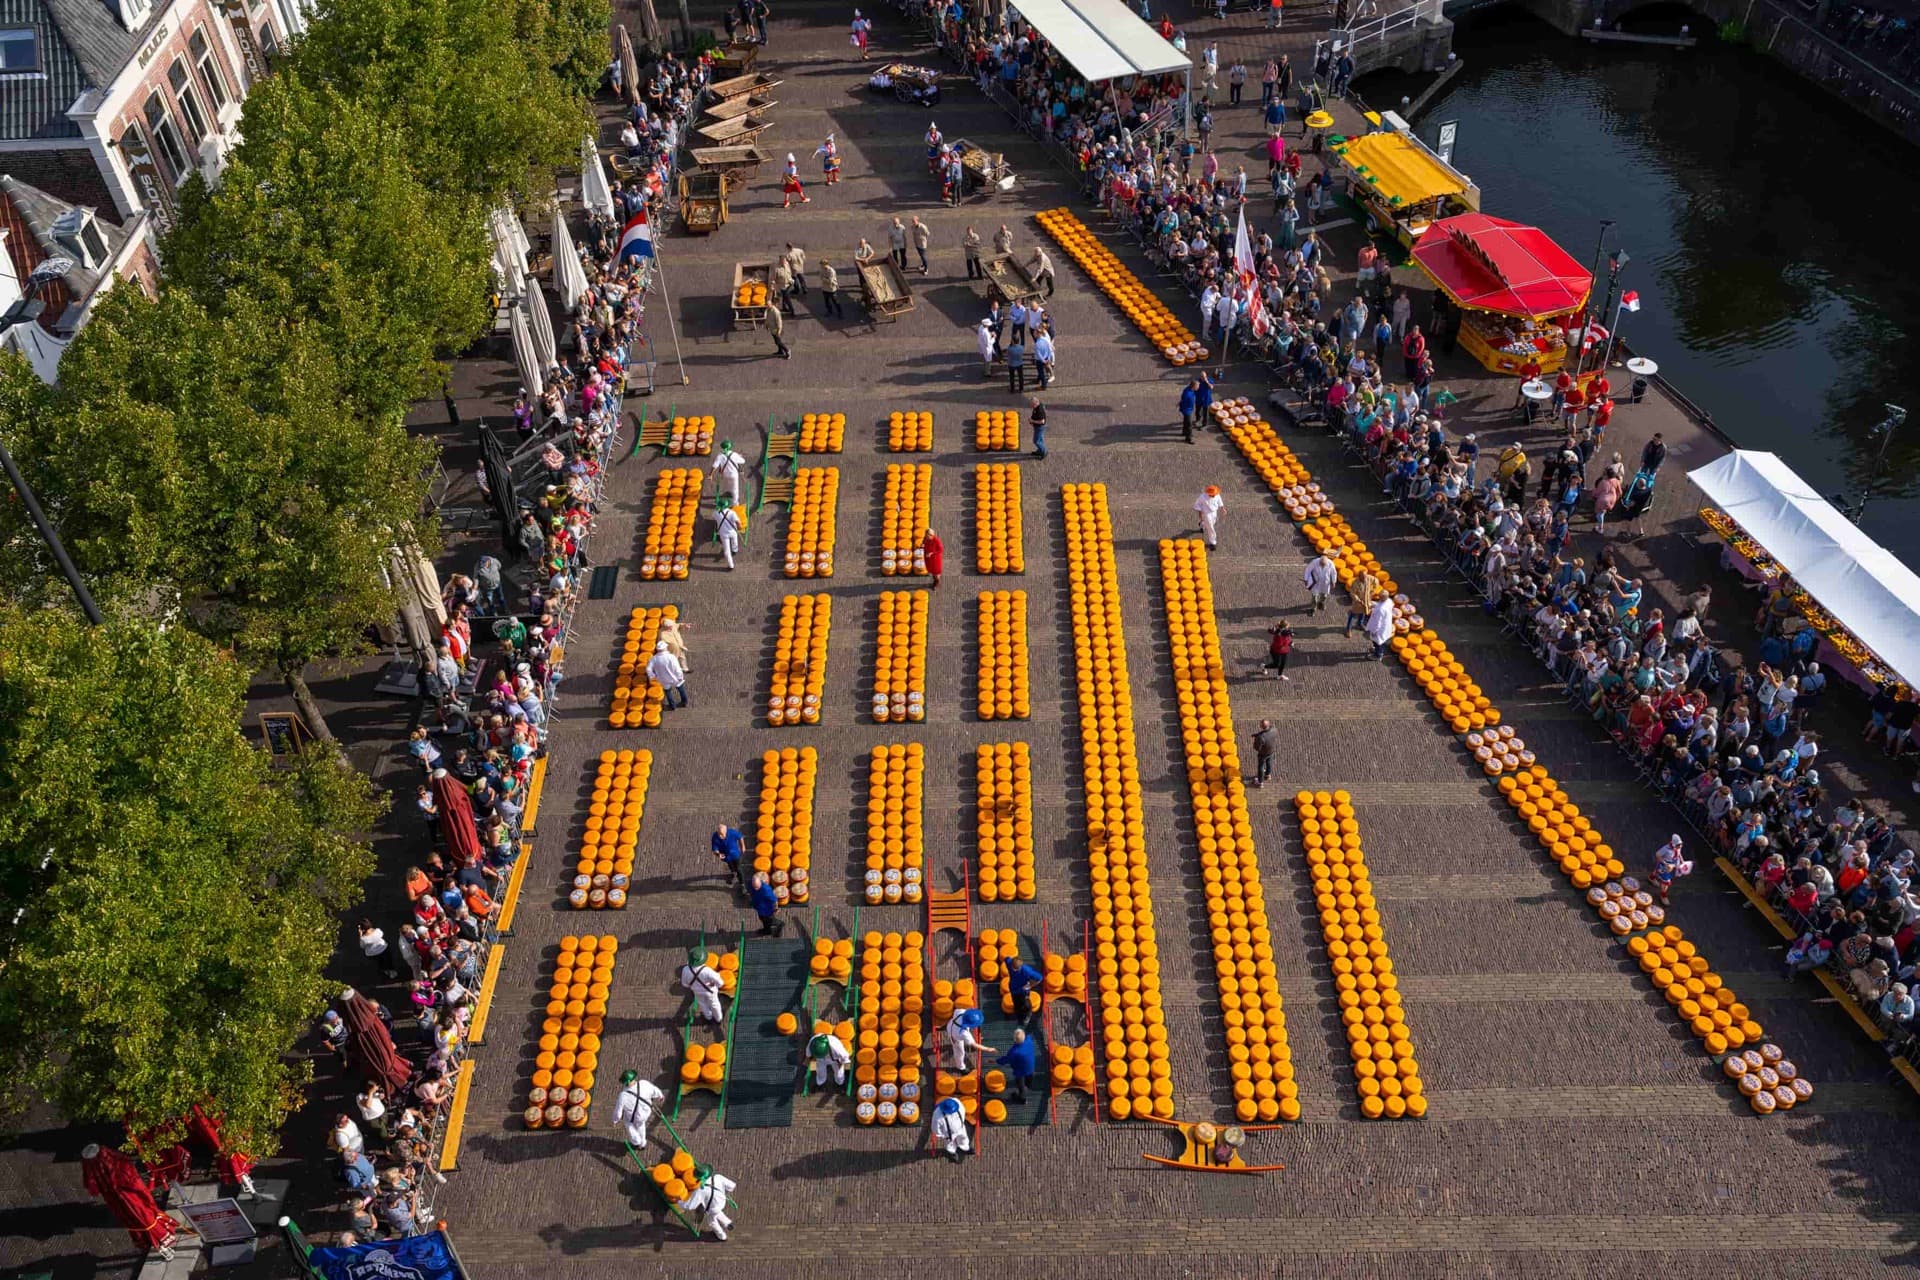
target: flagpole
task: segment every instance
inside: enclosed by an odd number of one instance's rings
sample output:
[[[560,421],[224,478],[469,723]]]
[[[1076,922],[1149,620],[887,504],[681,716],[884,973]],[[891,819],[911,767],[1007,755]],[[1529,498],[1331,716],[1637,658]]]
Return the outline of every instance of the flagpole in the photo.
[[[675,352],[676,362],[680,370],[681,385],[690,385],[690,380],[685,371],[670,295],[665,277],[663,260],[656,250],[654,257],[655,266],[659,273],[662,296]]]

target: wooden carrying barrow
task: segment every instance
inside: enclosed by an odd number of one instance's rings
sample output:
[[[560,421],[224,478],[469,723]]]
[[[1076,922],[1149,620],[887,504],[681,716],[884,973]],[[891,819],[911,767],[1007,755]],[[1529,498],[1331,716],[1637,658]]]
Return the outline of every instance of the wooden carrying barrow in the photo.
[[[711,103],[703,109],[702,123],[720,120],[733,119],[751,112],[763,113],[777,104],[777,100],[763,94],[752,94]]]
[[[891,320],[914,308],[915,301],[907,281],[891,257],[861,264],[858,268],[864,307],[872,316]]]
[[[725,100],[753,93],[764,93],[784,83],[765,73],[752,73],[714,82],[708,86],[707,91],[714,99]]]
[[[771,125],[771,121],[762,115],[750,113],[732,119],[717,121],[696,127],[695,133],[709,145],[723,146],[752,144]]]
[[[700,172],[718,174],[726,180],[729,190],[740,188],[760,165],[772,159],[771,154],[753,145],[693,148],[690,153],[696,169]]]

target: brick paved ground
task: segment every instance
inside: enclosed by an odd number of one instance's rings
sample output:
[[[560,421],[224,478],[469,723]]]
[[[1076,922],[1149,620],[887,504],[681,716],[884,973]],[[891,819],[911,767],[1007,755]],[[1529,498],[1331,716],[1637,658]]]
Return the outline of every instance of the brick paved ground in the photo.
[[[784,78],[768,148],[806,158],[828,129],[839,132],[847,180],[783,215],[773,173],[760,174],[713,239],[663,241],[693,385],[650,406],[714,414],[740,442],[771,414],[847,413],[842,472],[837,578],[812,586],[836,598],[822,726],[774,730],[759,719],[783,581],[776,572],[786,517],[769,508],[734,574],[704,548],[687,583],[641,583],[632,572],[656,461],[618,467],[595,556],[625,561],[617,597],[585,606],[561,694],[540,837],[477,1076],[462,1165],[439,1200],[470,1265],[482,1277],[599,1277],[653,1262],[685,1276],[977,1272],[1008,1264],[1052,1275],[1278,1274],[1435,1276],[1864,1271],[1912,1265],[1920,1208],[1901,1155],[1920,1107],[1835,1012],[1777,978],[1778,949],[1709,870],[1681,886],[1676,915],[1821,1089],[1811,1108],[1754,1119],[1555,874],[1401,675],[1299,608],[1304,545],[1229,444],[1213,431],[1184,446],[1174,423],[1178,379],[1066,261],[1059,261],[1062,384],[1049,394],[1051,459],[1021,459],[1029,571],[985,580],[972,572],[971,413],[1012,404],[1003,384],[982,382],[965,326],[983,307],[961,271],[960,232],[1009,222],[1023,251],[1035,241],[1034,210],[1076,203],[1070,185],[963,83],[932,114],[945,133],[1003,144],[1021,179],[1012,197],[945,210],[922,174],[923,112],[869,98],[837,5],[782,6],[770,67]],[[876,743],[926,743],[930,874],[942,888],[972,850],[973,747],[986,740],[1032,744],[1039,901],[978,908],[976,926],[1010,925],[1062,946],[1089,911],[1058,484],[1098,479],[1110,486],[1180,1115],[1219,1118],[1231,1103],[1171,686],[1155,540],[1188,531],[1193,493],[1218,482],[1229,504],[1212,572],[1224,645],[1251,670],[1273,617],[1291,615],[1299,635],[1288,685],[1232,679],[1236,729],[1270,714],[1288,735],[1274,788],[1254,793],[1254,822],[1306,1121],[1255,1139],[1257,1154],[1290,1165],[1267,1179],[1211,1179],[1148,1167],[1140,1152],[1174,1153],[1169,1135],[1140,1125],[1099,1125],[1073,1100],[1049,1129],[985,1132],[981,1155],[959,1171],[923,1155],[924,1132],[857,1128],[843,1100],[804,1097],[788,1130],[724,1130],[707,1095],[688,1104],[682,1129],[695,1152],[741,1182],[739,1228],[729,1245],[696,1244],[658,1217],[610,1127],[612,1084],[602,1085],[588,1132],[526,1132],[518,1120],[554,942],[570,931],[612,932],[622,940],[600,1077],[610,1083],[626,1065],[670,1079],[685,1005],[670,972],[694,933],[752,923],[710,871],[705,838],[715,821],[751,821],[765,747],[812,745],[821,752],[813,879],[826,933],[850,928],[864,846],[866,755]],[[1324,436],[1281,428],[1523,735],[1630,858],[1664,839],[1671,819],[1554,693]],[[1293,824],[1291,793],[1301,785],[1352,790],[1433,1108],[1424,1123],[1361,1121]],[[933,603],[929,722],[908,728],[866,722],[879,576],[877,546],[885,413],[909,408],[936,414],[933,517],[948,542],[949,574]],[[918,213],[936,232],[932,276],[913,278],[921,305],[895,326],[801,318],[787,325],[796,359],[774,362],[766,338],[727,332],[730,265],[796,241],[844,266],[859,235],[880,243],[893,212]],[[591,917],[565,910],[564,891],[597,753],[630,745],[656,753],[632,907]],[[652,732],[606,728],[616,638],[634,604],[669,602],[693,624],[692,706]],[[1033,719],[983,725],[972,718],[975,594],[1012,585],[1031,592]],[[1620,412],[1614,432],[1631,452],[1657,421],[1674,444],[1649,537],[1632,559],[1685,584],[1693,562],[1672,530],[1692,507],[1677,474],[1721,447],[1663,403]],[[1468,417],[1491,427],[1511,392],[1452,369]],[[1223,114],[1216,140],[1256,168],[1253,108]],[[1229,20],[1222,60],[1258,64],[1267,41],[1244,16]],[[876,37],[885,57],[923,52],[895,14],[882,12]],[[862,910],[861,927],[915,928],[917,909]],[[503,365],[473,393],[504,405],[514,375]],[[1265,382],[1246,370],[1222,390],[1264,398]],[[1283,44],[1302,62],[1312,34],[1289,30]]]
[[[1217,433],[1185,446],[1172,424],[1178,379],[1065,262],[1057,300],[1063,382],[1049,395],[1051,459],[1022,462],[1030,571],[1012,583],[971,572],[970,414],[1011,403],[1004,385],[981,382],[964,325],[983,305],[961,275],[960,231],[1010,222],[1023,251],[1034,240],[1033,210],[1074,202],[1060,176],[964,85],[931,113],[947,135],[1002,140],[1021,181],[1012,198],[943,210],[921,173],[923,113],[869,99],[833,6],[795,6],[775,26],[772,66],[785,80],[769,148],[806,157],[827,129],[839,131],[847,181],[786,215],[766,174],[735,203],[736,220],[713,239],[666,241],[694,386],[662,400],[716,415],[740,437],[770,413],[844,410],[850,425],[842,467],[841,534],[823,726],[774,731],[761,723],[784,515],[763,513],[741,568],[727,576],[707,553],[687,584],[622,583],[615,601],[588,605],[565,685],[531,903],[523,910],[480,1074],[465,1165],[442,1207],[497,1276],[595,1275],[644,1256],[684,1273],[791,1274],[796,1266],[923,1272],[940,1241],[961,1239],[968,1273],[1004,1261],[1057,1273],[1580,1274],[1620,1268],[1706,1274],[1760,1263],[1805,1272],[1844,1250],[1853,1269],[1907,1260],[1918,1204],[1895,1180],[1915,1104],[1835,1014],[1776,978],[1776,953],[1709,872],[1684,885],[1677,915],[1822,1088],[1812,1109],[1757,1122],[1564,887],[1400,675],[1298,608],[1303,545]],[[975,923],[1065,935],[1087,912],[1058,483],[1095,478],[1111,489],[1180,1115],[1219,1116],[1231,1105],[1170,683],[1155,540],[1191,529],[1187,507],[1202,484],[1221,483],[1229,506],[1212,569],[1224,642],[1251,669],[1269,619],[1290,611],[1300,632],[1291,685],[1233,680],[1237,729],[1271,714],[1289,736],[1274,789],[1256,793],[1255,819],[1306,1122],[1256,1141],[1289,1172],[1243,1183],[1150,1169],[1137,1156],[1171,1151],[1167,1135],[1136,1126],[1095,1126],[1075,1102],[1052,1129],[986,1132],[982,1155],[959,1172],[918,1153],[919,1134],[855,1127],[841,1101],[801,1099],[791,1130],[725,1131],[695,1102],[685,1132],[696,1152],[742,1182],[740,1230],[728,1246],[696,1246],[660,1226],[608,1130],[604,1096],[589,1134],[523,1133],[516,1120],[525,1068],[512,1047],[535,1033],[535,974],[554,938],[573,929],[611,929],[624,940],[603,1070],[672,1071],[682,1004],[668,973],[691,929],[749,922],[708,870],[703,841],[713,822],[751,816],[765,746],[819,747],[814,890],[828,932],[849,928],[864,840],[851,815],[865,800],[865,753],[878,742],[928,745],[927,821],[936,885],[971,853],[972,748],[981,741],[1026,740],[1034,747],[1039,902],[979,908]],[[1424,1124],[1361,1122],[1287,803],[1298,785],[1354,791],[1433,1107]],[[1545,760],[1629,854],[1658,844],[1671,822],[1425,552],[1380,511],[1325,437],[1287,433]],[[864,722],[878,575],[879,420],[891,409],[935,412],[933,519],[949,543],[950,573],[934,601],[929,722],[909,728]],[[896,211],[917,213],[935,229],[934,265],[917,310],[895,326],[790,321],[793,362],[769,362],[766,339],[724,331],[730,264],[794,241],[838,261]],[[635,905],[591,920],[554,908],[593,757],[620,744],[655,749]],[[604,728],[613,632],[633,603],[675,601],[694,625],[693,707],[651,733]],[[1034,719],[985,725],[973,721],[973,599],[979,590],[1013,584],[1032,592]],[[620,469],[601,551],[628,547],[654,463]],[[1624,449],[1657,413],[1672,440],[1687,428],[1664,404],[1621,413]],[[881,15],[879,50],[892,57],[915,47],[899,20]],[[1219,136],[1252,155],[1252,109],[1223,120]],[[863,910],[861,927],[912,928],[917,910]],[[1669,476],[1719,446],[1687,432]],[[1222,59],[1258,44],[1247,18]],[[1666,484],[1661,511],[1682,511],[1681,484]],[[1228,390],[1264,395],[1250,376]]]

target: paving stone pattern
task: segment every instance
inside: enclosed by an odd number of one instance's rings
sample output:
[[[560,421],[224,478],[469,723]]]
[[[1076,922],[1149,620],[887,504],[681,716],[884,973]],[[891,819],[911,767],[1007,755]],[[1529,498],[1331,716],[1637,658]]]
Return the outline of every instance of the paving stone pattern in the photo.
[[[771,168],[735,197],[731,224],[709,239],[663,238],[692,386],[663,389],[646,408],[711,413],[738,444],[764,422],[827,409],[848,414],[836,575],[807,585],[838,597],[820,726],[769,728],[763,718],[787,516],[769,508],[734,573],[721,568],[704,507],[687,582],[641,582],[634,573],[656,459],[616,467],[595,555],[625,561],[614,599],[585,604],[560,696],[541,836],[476,1083],[462,1168],[440,1203],[485,1278],[605,1276],[648,1265],[680,1275],[971,1274],[1012,1266],[1047,1275],[1485,1276],[1870,1272],[1912,1264],[1920,1207],[1903,1155],[1920,1108],[1834,1010],[1773,976],[1779,953],[1708,871],[1681,885],[1674,912],[1821,1090],[1810,1108],[1756,1120],[1566,886],[1395,665],[1370,663],[1335,611],[1308,616],[1298,578],[1308,552],[1264,487],[1216,430],[1183,445],[1175,405],[1180,379],[1069,262],[1059,262],[1060,385],[1048,392],[1050,459],[1021,461],[1027,572],[986,578],[974,572],[970,429],[976,410],[1026,406],[981,373],[967,326],[985,307],[962,268],[961,232],[1009,224],[1023,253],[1038,239],[1033,212],[1064,204],[1104,228],[1046,156],[962,81],[931,114],[870,95],[844,36],[851,6],[803,3],[777,8],[769,67],[785,80],[765,147],[801,156],[813,203],[783,214]],[[1172,1133],[1141,1125],[1096,1125],[1083,1095],[1063,1094],[1054,1126],[985,1129],[979,1154],[960,1169],[927,1156],[925,1130],[860,1128],[836,1091],[797,1097],[791,1128],[738,1131],[713,1122],[711,1095],[693,1095],[677,1125],[694,1151],[740,1182],[738,1229],[729,1243],[689,1242],[623,1164],[607,1093],[584,1133],[523,1133],[518,1098],[540,1017],[542,956],[564,932],[613,930],[623,943],[601,1067],[672,1078],[685,999],[671,979],[695,935],[754,924],[705,851],[716,822],[752,822],[764,748],[811,745],[821,752],[811,888],[825,934],[846,933],[861,895],[868,754],[879,743],[925,743],[929,884],[946,890],[971,853],[977,744],[1027,740],[1033,750],[1037,901],[974,905],[974,928],[1011,926],[1059,951],[1077,948],[1088,901],[1059,484],[1098,480],[1110,486],[1179,1115],[1227,1117],[1232,1101],[1171,679],[1156,540],[1194,532],[1192,496],[1213,482],[1226,494],[1221,547],[1210,563],[1239,733],[1270,715],[1286,736],[1274,785],[1251,796],[1304,1122],[1253,1139],[1250,1154],[1290,1166],[1266,1179],[1211,1178],[1147,1166],[1140,1152],[1174,1153]],[[1276,423],[1490,694],[1631,862],[1664,840],[1671,819],[1553,691],[1326,437]],[[1424,1122],[1362,1122],[1290,809],[1296,787],[1347,787],[1354,795],[1396,968],[1415,1018],[1432,1113]],[[935,413],[931,518],[947,540],[947,576],[932,598],[926,723],[877,725],[866,715],[880,569],[886,419],[896,409]],[[910,276],[919,306],[894,325],[819,318],[813,297],[785,327],[795,358],[778,362],[765,336],[729,331],[731,265],[797,243],[843,270],[860,235],[880,244],[894,212],[919,214],[934,230],[932,274]],[[630,908],[584,919],[555,890],[578,842],[597,754],[644,744],[656,755]],[[689,623],[691,706],[638,733],[606,726],[618,640],[632,606],[667,602]],[[976,594],[1015,586],[1029,592],[1033,717],[1020,724],[975,719]],[[1020,179],[1012,195],[947,210],[922,171],[922,135],[930,114],[945,132],[1004,148]],[[1307,58],[1310,32],[1266,36],[1245,13],[1228,18],[1223,65],[1277,46]],[[1268,623],[1286,614],[1298,633],[1288,684],[1255,678]],[[1253,105],[1222,113],[1215,143],[1256,169]],[[874,15],[877,56],[935,57],[891,10]],[[846,162],[840,187],[820,187],[806,158],[831,129]],[[920,928],[921,909],[861,907],[860,929]],[[1222,391],[1265,399],[1265,380],[1236,368]],[[1675,471],[1718,447],[1697,433],[1676,445]],[[1109,242],[1136,271],[1146,262],[1117,234]],[[1686,499],[1663,481],[1663,511]],[[944,950],[934,977],[958,973]]]

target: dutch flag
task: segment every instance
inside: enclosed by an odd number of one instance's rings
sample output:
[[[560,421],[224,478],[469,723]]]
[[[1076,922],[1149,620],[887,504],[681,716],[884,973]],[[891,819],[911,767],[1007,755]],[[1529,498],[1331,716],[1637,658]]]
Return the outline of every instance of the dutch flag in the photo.
[[[630,258],[654,256],[653,243],[645,209],[643,206],[626,224],[620,240],[617,259],[623,262]]]
[[[1623,293],[1621,299],[1621,305],[1624,310],[1631,312],[1636,312],[1641,309],[1640,295],[1635,291],[1630,290]]]

